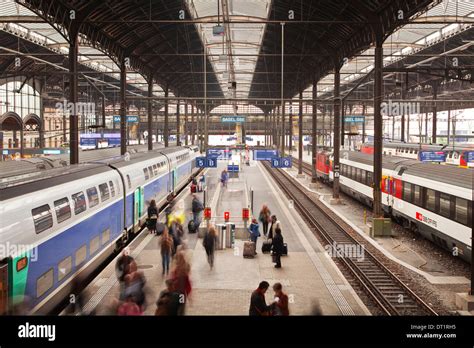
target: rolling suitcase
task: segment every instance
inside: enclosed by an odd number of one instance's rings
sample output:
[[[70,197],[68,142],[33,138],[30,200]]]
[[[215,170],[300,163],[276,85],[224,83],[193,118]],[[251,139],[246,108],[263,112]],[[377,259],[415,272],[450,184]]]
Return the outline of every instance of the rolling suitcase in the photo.
[[[288,255],[288,250],[287,243],[284,243],[283,246],[283,250],[282,255]]]
[[[197,230],[196,226],[193,220],[190,220],[188,224],[188,233],[195,233]]]
[[[250,241],[246,241],[245,243],[244,241],[243,256],[245,258],[254,258],[255,254],[255,250],[256,248],[255,243]]]
[[[197,186],[194,184],[192,184],[191,187],[191,193],[196,193],[197,189]]]
[[[272,247],[272,243],[271,239],[267,239],[269,240],[264,241],[262,245],[262,253],[270,253]]]

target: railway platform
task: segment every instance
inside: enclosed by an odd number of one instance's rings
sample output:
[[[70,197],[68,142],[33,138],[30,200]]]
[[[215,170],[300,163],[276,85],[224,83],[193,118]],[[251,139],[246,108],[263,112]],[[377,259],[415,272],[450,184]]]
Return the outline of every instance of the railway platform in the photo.
[[[235,243],[233,247],[216,251],[214,268],[210,269],[200,236],[202,233],[189,234],[186,228],[185,238],[187,247],[186,254],[191,266],[190,276],[192,284],[192,291],[186,309],[186,315],[248,315],[250,296],[261,281],[265,280],[272,285],[279,281],[289,297],[290,315],[306,315],[318,313],[324,315],[370,315],[369,311],[311,231],[259,162],[251,161],[250,166],[244,166],[237,177],[230,177],[227,187],[221,187],[219,180],[221,172],[228,163],[219,161],[217,168],[210,168],[205,172],[207,185],[206,202],[211,208],[211,224],[222,223],[224,212],[229,212],[230,217],[229,221],[235,223],[236,228]],[[259,238],[257,244],[257,255],[253,258],[243,258],[242,252],[244,240],[248,240],[242,218],[242,209],[246,205],[253,209],[252,215],[257,217],[262,204],[267,204],[280,222],[285,243],[288,243],[288,256],[282,256],[282,269],[274,269],[270,254],[261,254],[261,247],[264,237]],[[162,275],[161,257],[158,248],[158,238],[144,230],[130,245],[131,253],[146,278],[145,292],[147,305],[144,315],[153,315],[156,308],[155,303],[159,294],[165,287],[166,277]],[[93,311],[97,314],[112,314],[111,309],[117,302],[119,294],[119,286],[114,269],[116,260],[114,260],[90,283],[83,293],[85,306],[84,313]],[[185,206],[187,220],[191,219],[191,195],[189,188],[176,198]],[[272,303],[273,293],[270,287],[266,294],[266,303]],[[203,200],[203,193],[197,193],[198,197]],[[201,229],[205,228],[206,222],[202,222]]]

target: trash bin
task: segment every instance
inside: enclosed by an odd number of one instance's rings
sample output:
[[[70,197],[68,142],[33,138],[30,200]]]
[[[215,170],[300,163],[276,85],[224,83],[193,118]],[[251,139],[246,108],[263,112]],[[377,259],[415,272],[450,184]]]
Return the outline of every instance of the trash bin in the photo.
[[[217,233],[217,241],[216,248],[217,250],[221,250],[225,249],[226,245],[226,225],[222,224],[218,224],[216,225]]]
[[[233,223],[227,222],[229,223],[226,223],[225,235],[226,239],[225,246],[227,248],[232,248],[234,247],[235,237],[235,224]]]

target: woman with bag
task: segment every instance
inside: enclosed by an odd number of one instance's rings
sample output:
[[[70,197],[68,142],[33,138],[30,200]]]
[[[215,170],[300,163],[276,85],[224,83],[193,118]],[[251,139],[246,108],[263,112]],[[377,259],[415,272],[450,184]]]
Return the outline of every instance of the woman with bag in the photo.
[[[262,223],[263,227],[263,231],[265,237],[267,235],[269,222],[271,221],[271,213],[267,205],[264,204],[259,214],[259,221]]]
[[[163,269],[162,274],[162,275],[169,274],[169,268],[172,252],[173,252],[174,244],[172,237],[169,234],[168,229],[166,226],[159,240],[159,245],[161,250],[162,264]]]
[[[157,209],[155,200],[152,200],[149,207],[147,212],[148,214],[147,222],[147,226],[150,232],[151,233],[155,233],[156,235],[156,225],[158,217],[158,209]]]

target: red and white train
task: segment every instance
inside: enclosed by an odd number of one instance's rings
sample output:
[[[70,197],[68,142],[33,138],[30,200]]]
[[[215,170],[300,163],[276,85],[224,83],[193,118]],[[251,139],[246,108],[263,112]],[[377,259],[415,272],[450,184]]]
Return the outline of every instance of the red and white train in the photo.
[[[382,154],[392,156],[397,156],[407,158],[420,160],[420,152],[442,152],[445,156],[445,163],[451,165],[463,167],[474,167],[474,144],[467,143],[454,146],[450,145],[428,144],[405,143],[399,142],[384,142],[383,145]],[[374,150],[374,144],[369,142],[361,145],[360,152],[368,154],[373,154]]]
[[[473,188],[474,169],[451,166],[446,166],[393,156],[383,156],[383,166],[381,187],[384,212],[405,227],[419,233],[428,239],[448,250],[457,252],[461,258],[471,263],[471,248]],[[342,191],[367,205],[372,207],[373,195],[373,156],[359,152],[347,151],[341,151],[340,162],[340,187]],[[327,182],[333,182],[333,157],[331,152],[319,152],[317,156],[317,176]]]

